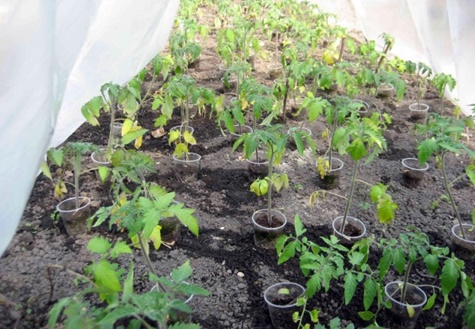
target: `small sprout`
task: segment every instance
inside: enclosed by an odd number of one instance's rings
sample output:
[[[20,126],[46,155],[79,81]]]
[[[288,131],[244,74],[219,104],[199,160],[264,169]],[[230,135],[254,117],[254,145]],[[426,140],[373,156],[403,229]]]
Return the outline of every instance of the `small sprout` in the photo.
[[[281,295],[288,295],[290,294],[290,290],[287,288],[281,288],[278,290],[278,294]]]

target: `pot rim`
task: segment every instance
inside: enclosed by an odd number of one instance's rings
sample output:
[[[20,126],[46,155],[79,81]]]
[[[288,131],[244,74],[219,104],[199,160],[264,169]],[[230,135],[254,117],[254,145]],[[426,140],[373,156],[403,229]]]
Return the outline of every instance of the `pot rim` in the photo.
[[[343,169],[344,165],[344,162],[340,159],[336,157],[332,157],[332,164],[334,160],[335,161],[341,163],[339,164],[341,165],[334,169],[333,170],[333,166],[331,166],[330,173],[333,172],[335,172]],[[324,157],[322,158],[323,160],[328,159],[328,157]]]
[[[100,154],[106,150],[104,149],[100,149],[97,151],[92,152],[90,157],[94,164],[96,164],[106,166],[111,164],[111,162],[109,161],[104,161],[96,160],[95,157],[96,154]]]
[[[267,304],[272,306],[272,307],[284,309],[284,308],[288,308],[295,307],[297,304],[297,299],[305,294],[306,290],[303,286],[297,283],[289,281],[285,281],[287,282],[282,282],[276,283],[268,287],[264,292],[264,299]],[[300,288],[303,292],[296,298],[294,303],[285,305],[278,305],[274,304],[268,300],[267,296],[270,290],[271,289],[279,285],[292,286]]]
[[[190,157],[190,155],[194,158],[192,159],[181,159],[176,156],[178,155],[173,155],[173,160],[182,163],[196,163],[200,161],[201,159],[201,155],[197,153],[192,152],[188,152],[188,157]],[[183,155],[182,156],[183,158]]]
[[[416,168],[411,166],[406,163],[408,161],[418,161],[418,159],[416,158],[403,158],[405,159],[401,160],[402,165],[407,168],[414,171],[427,171],[429,168],[429,166],[427,162],[425,163],[424,168]]]
[[[348,236],[338,230],[335,226],[336,221],[341,218],[342,220],[343,216],[337,216],[332,222],[332,226],[333,230],[339,234],[341,236],[349,240],[350,241],[354,241],[360,239],[366,235],[366,227],[364,223],[362,221],[355,217],[351,216],[347,216],[347,221],[349,220],[357,223],[362,225],[363,231],[360,235],[356,236]]]
[[[79,199],[86,200],[87,200],[87,203],[84,205],[78,208],[76,208],[69,210],[64,210],[60,208],[60,206],[66,203],[76,199],[76,197],[74,197],[68,198],[64,200],[57,204],[56,209],[58,212],[63,213],[71,213],[79,211],[89,206],[91,202],[90,198],[82,196],[80,196]]]
[[[475,245],[475,240],[469,240],[465,239],[461,236],[457,234],[456,234],[455,230],[460,227],[460,224],[454,224],[451,229],[451,233],[453,237],[468,244]],[[471,228],[475,228],[475,226],[474,224],[464,223],[461,225],[465,228],[466,227]]]
[[[255,220],[255,215],[258,214],[263,213],[267,213],[269,209],[260,209],[256,211],[252,215],[251,219],[253,224],[254,225],[260,229],[261,229],[272,232],[282,230],[285,226],[287,223],[287,219],[285,215],[281,212],[280,211],[275,209],[271,209],[271,213],[279,215],[283,218],[283,224],[277,227],[273,227],[273,228],[260,225]]]
[[[415,112],[426,112],[428,111],[430,107],[428,104],[424,103],[413,103],[409,105],[409,110]],[[416,108],[419,107],[421,108]]]
[[[184,125],[177,125],[179,126],[175,126],[171,128],[170,127],[170,131],[174,130],[178,130],[181,131],[183,126]],[[192,126],[188,125],[187,127],[189,132],[192,133],[194,132],[194,128]]]
[[[398,285],[403,284],[403,281],[398,280],[396,281],[392,281],[386,284],[384,288],[384,291],[387,298],[388,298],[393,302],[399,305],[407,306],[411,306],[415,308],[422,308],[425,304],[427,301],[427,296],[426,294],[418,285],[410,283],[407,283],[407,285],[416,289],[416,291],[420,293],[424,298],[423,302],[422,302],[418,304],[403,303],[393,298],[387,291],[388,287],[391,285],[397,284]]]
[[[295,126],[294,127],[290,127],[287,132],[288,135],[290,135],[292,131],[297,130],[303,130],[307,131],[307,132],[310,136],[312,135],[312,131],[308,128],[304,126],[303,127]]]
[[[259,161],[261,162],[254,161],[250,159],[244,159],[251,164],[256,165],[265,165],[267,166],[269,161],[267,159],[265,155],[261,156],[263,157],[259,157],[264,160],[265,158],[265,161]],[[265,154],[265,152],[263,151],[258,151],[259,154]]]
[[[245,128],[246,132],[251,133],[253,132],[252,126],[251,128],[249,125],[245,125],[235,124],[234,127],[236,128],[238,127]],[[234,132],[229,132],[231,135],[236,136],[242,136],[242,134],[239,134],[235,132],[233,133]]]

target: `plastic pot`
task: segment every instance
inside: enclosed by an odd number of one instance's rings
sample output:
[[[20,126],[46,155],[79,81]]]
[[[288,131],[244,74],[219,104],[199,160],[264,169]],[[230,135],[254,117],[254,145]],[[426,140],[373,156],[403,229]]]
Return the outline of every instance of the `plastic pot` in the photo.
[[[324,175],[323,179],[318,172],[317,177],[317,182],[320,188],[327,190],[332,190],[339,186],[340,178],[344,164],[342,160],[338,158],[332,157],[332,162],[330,166],[331,170]],[[328,161],[328,157],[324,157],[322,161]]]
[[[383,97],[391,97],[394,93],[395,88],[394,87],[392,84],[386,83],[381,83],[377,91],[378,96]]]
[[[293,127],[289,129],[288,129],[287,133],[289,136],[289,140],[295,147],[295,141],[292,135],[294,131],[295,132],[300,132],[304,133],[305,132],[310,138],[312,135],[312,133],[310,129],[305,127]],[[304,144],[306,144],[306,136],[303,136],[302,134]]]
[[[234,132],[229,132],[229,139],[231,143],[235,142],[236,140],[244,134],[247,133],[252,133],[253,131],[252,127],[251,127],[247,125],[243,125],[235,124],[234,127]]]
[[[384,326],[393,329],[411,329],[415,327],[419,315],[427,301],[427,297],[424,291],[416,285],[407,283],[406,301],[401,303],[401,297],[403,285],[403,281],[394,281],[387,284],[384,289],[387,300],[389,300],[391,304],[386,313]]]
[[[282,64],[278,63],[280,64],[271,64],[267,65],[268,72],[269,76],[269,78],[274,80],[281,76],[283,71],[283,67]]]
[[[359,99],[355,99],[355,101],[361,103],[362,105],[362,107],[358,110],[360,117],[370,117],[371,115],[370,109],[371,109],[370,105],[365,101]]]
[[[414,103],[410,105],[409,106],[410,114],[410,118],[413,120],[421,120],[426,118],[429,109],[429,105],[428,105],[424,103]]]
[[[342,244],[351,245],[358,240],[363,238],[366,234],[366,228],[363,222],[355,217],[347,216],[345,227],[343,232],[340,231],[341,225],[343,220],[343,216],[338,216],[333,220],[332,225],[333,231],[335,236],[339,238],[339,239]]]
[[[91,156],[91,160],[92,160],[96,178],[100,181],[102,181],[98,171],[99,167],[111,167],[111,162],[105,158],[105,151],[106,150],[102,149],[101,150],[92,152]]]
[[[60,215],[66,230],[69,235],[73,236],[86,233],[87,229],[87,220],[90,216],[90,206],[91,202],[89,198],[85,197],[79,197],[79,207],[77,207],[76,202],[76,197],[72,197],[64,200],[57,205],[56,209]]]
[[[273,285],[267,288],[264,293],[264,299],[267,305],[272,324],[275,329],[289,329],[298,328],[298,323],[293,322],[292,317],[294,312],[301,311],[301,307],[297,307],[297,300],[305,294],[305,288],[299,284],[291,282],[281,282]]]
[[[418,187],[423,178],[426,172],[429,168],[429,166],[426,162],[423,166],[417,158],[406,158],[402,160],[402,184],[407,187]]]
[[[466,236],[464,239],[462,234],[460,224],[457,224],[452,227],[451,232],[451,238],[453,246],[458,257],[464,259],[471,259],[475,257],[475,225],[471,224],[463,224],[463,228]]]
[[[268,161],[266,155],[263,151],[257,151],[257,157],[255,152],[252,154],[250,159],[246,159],[246,160],[248,164],[248,170],[252,173],[260,175],[266,175],[268,171]]]
[[[270,226],[267,219],[268,209],[261,209],[254,212],[252,216],[252,224],[254,231],[254,239],[255,245],[265,248],[274,248],[275,240],[282,234],[287,222],[286,216],[281,212],[275,209],[271,209],[271,224]]]
[[[183,180],[187,180],[191,178],[193,179],[197,179],[201,166],[201,155],[191,152],[187,152],[189,153],[184,154],[180,157],[173,155],[173,161],[175,170],[175,174],[178,179]]]
[[[178,130],[179,131],[183,134],[183,133],[185,130],[185,129],[191,133],[195,132],[193,127],[188,125],[186,127],[183,125],[179,125],[181,126],[175,126],[170,129],[170,131]]]

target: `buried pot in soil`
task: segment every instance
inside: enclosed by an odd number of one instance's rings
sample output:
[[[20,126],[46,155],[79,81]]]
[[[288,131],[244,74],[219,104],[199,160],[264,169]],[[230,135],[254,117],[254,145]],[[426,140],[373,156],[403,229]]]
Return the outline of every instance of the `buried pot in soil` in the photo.
[[[339,185],[341,173],[344,165],[343,161],[337,158],[333,157],[331,161],[331,167],[329,171],[324,173],[326,174],[322,177],[321,175],[317,175],[317,183],[320,188],[327,190],[331,190],[337,188]],[[322,161],[325,163],[329,160],[326,156]]]
[[[422,103],[414,103],[410,105],[409,106],[410,114],[410,118],[413,120],[422,120],[426,118],[429,108],[428,104]]]
[[[175,172],[175,176],[179,179],[197,179],[201,166],[201,155],[195,153],[189,152],[184,154],[180,157],[173,155],[173,160]]]
[[[451,232],[451,238],[453,246],[458,257],[464,259],[471,259],[475,257],[475,225],[471,224],[463,224],[463,229],[465,233],[465,238],[463,237],[461,229],[460,224],[457,224],[452,227]]]
[[[423,164],[416,158],[406,158],[402,160],[402,184],[405,186],[410,188],[419,186],[419,185],[428,169],[429,169],[429,165],[427,163]]]
[[[248,164],[248,168],[249,172],[260,175],[264,175],[267,174],[268,170],[268,166],[269,162],[264,152],[262,151],[256,151],[258,152],[254,152],[251,156],[250,159],[246,159],[246,160]]]
[[[72,197],[62,201],[57,205],[56,209],[60,215],[66,230],[69,235],[72,236],[82,234],[87,231],[87,220],[91,215],[90,208],[91,202],[89,198],[85,197],[79,197],[79,201],[80,202],[76,203],[76,197]]]
[[[359,240],[363,238],[366,234],[366,228],[363,222],[355,217],[347,216],[345,225],[342,232],[341,229],[341,225],[343,220],[343,216],[339,216],[334,219],[332,223],[333,232],[335,236],[337,236],[342,244],[350,245]]]
[[[411,329],[416,327],[417,319],[427,301],[427,297],[424,291],[416,285],[407,283],[407,290],[404,303],[401,300],[403,282],[399,281],[395,281],[387,284],[384,290],[386,298],[390,303],[390,307],[386,311],[384,315],[384,326],[393,329]]]
[[[298,328],[298,323],[294,323],[292,316],[295,312],[299,312],[302,308],[297,306],[297,302],[298,298],[303,296],[305,292],[305,288],[297,283],[289,282],[283,282],[272,285],[264,291],[264,299],[267,305],[272,324],[275,329],[289,329]]]
[[[287,222],[286,216],[278,210],[272,209],[271,212],[271,216],[268,216],[268,209],[260,209],[253,213],[252,218],[252,224],[254,231],[254,239],[255,245],[265,248],[274,248],[275,242],[278,237],[282,234]]]

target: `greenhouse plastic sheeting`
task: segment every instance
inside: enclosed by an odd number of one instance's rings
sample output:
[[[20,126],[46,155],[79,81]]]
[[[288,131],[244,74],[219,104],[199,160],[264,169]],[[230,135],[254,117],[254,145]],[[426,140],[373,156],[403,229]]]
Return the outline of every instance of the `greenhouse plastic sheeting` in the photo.
[[[2,154],[0,164],[0,256],[5,250],[14,234],[36,177],[47,147],[60,144],[84,121],[80,109],[85,102],[99,93],[101,85],[107,82],[125,83],[141,70],[162,48],[167,40],[179,5],[179,0],[101,0],[0,0],[0,142]]]
[[[106,82],[124,83],[136,74],[163,46],[167,38],[179,4],[179,0],[101,0],[0,0],[0,102],[1,106],[0,143],[3,152],[0,164],[0,254],[4,251],[14,233],[48,145],[58,145],[84,121],[80,112],[81,105],[98,93],[101,85]],[[465,113],[469,113],[469,104],[475,103],[469,74],[475,72],[475,62],[471,57],[475,52],[475,30],[472,25],[475,14],[475,2],[468,0],[329,0],[316,2],[324,9],[338,14],[340,25],[361,30],[370,39],[376,39],[383,31],[397,38],[393,53],[403,58],[425,62],[433,67],[435,71],[451,74],[457,79],[457,86],[451,96],[458,101]]]
[[[325,1],[311,0],[312,3],[316,3],[325,11],[337,13],[339,24],[351,29],[361,30],[366,38],[377,40],[382,33],[387,33],[395,37],[395,45],[391,52],[404,59],[415,61],[421,61],[431,66],[436,73],[451,74],[457,81],[456,89],[448,95],[461,107],[464,113],[471,114],[471,104],[475,104],[475,95],[471,80],[471,74],[475,73],[475,62],[472,58],[475,53],[475,2],[470,0],[345,0]]]

